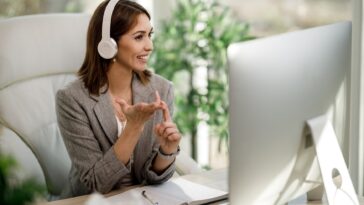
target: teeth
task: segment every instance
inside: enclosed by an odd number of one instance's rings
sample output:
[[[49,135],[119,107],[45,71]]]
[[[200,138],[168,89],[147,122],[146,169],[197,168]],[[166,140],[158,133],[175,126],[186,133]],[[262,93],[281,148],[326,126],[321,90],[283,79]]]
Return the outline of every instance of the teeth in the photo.
[[[148,59],[148,55],[143,55],[145,56],[138,56],[139,59],[147,60]]]

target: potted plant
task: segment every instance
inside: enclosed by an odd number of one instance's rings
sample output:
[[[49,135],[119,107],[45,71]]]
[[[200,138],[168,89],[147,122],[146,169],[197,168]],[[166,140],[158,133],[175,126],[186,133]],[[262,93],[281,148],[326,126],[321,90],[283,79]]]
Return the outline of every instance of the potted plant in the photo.
[[[12,173],[13,169],[16,168],[16,163],[14,159],[8,156],[0,154],[0,204],[5,205],[22,205],[27,204],[35,200],[36,197],[43,195],[45,191],[44,187],[39,184],[33,179],[28,179],[20,183]]]
[[[172,13],[172,17],[163,23],[154,40],[154,51],[151,58],[150,65],[157,73],[173,81],[176,86],[175,95],[175,103],[176,107],[175,120],[181,132],[191,136],[192,157],[196,160],[197,150],[197,134],[198,124],[203,121],[209,125],[211,131],[210,135],[219,137],[219,146],[220,148],[224,141],[227,146],[228,134],[228,90],[227,67],[226,49],[230,43],[235,42],[248,40],[253,38],[248,34],[249,30],[249,25],[236,19],[229,8],[220,4],[216,1],[192,0],[178,0],[176,8]]]

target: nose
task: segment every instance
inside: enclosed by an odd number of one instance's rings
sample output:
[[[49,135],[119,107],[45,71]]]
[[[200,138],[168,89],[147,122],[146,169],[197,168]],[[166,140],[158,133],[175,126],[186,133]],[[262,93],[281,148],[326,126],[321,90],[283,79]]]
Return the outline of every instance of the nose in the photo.
[[[145,50],[148,51],[152,51],[153,49],[153,42],[151,38],[147,38],[147,40],[145,44]]]

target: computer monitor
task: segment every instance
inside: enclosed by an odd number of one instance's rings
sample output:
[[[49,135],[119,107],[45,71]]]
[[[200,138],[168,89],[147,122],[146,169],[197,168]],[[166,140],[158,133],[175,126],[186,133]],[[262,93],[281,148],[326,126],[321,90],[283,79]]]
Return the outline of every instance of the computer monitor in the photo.
[[[320,184],[321,178],[314,147],[305,135],[305,126],[306,120],[325,114],[330,118],[345,157],[348,133],[348,104],[349,85],[348,80],[351,63],[351,22],[342,22],[323,26],[230,45],[228,49],[229,79],[229,98],[230,102],[229,115],[230,144],[229,191],[230,204],[257,205],[282,204],[307,192]]]

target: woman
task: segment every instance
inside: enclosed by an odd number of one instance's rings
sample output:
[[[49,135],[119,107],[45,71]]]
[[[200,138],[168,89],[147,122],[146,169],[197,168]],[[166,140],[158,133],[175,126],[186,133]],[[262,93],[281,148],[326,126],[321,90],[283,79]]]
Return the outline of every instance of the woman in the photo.
[[[112,13],[110,28],[110,35],[117,44],[117,54],[111,59],[104,59],[98,52],[97,47],[101,39],[101,33],[105,8],[109,2],[108,0],[100,4],[90,20],[87,37],[87,44],[85,60],[78,73],[80,78],[56,94],[57,114],[59,127],[72,162],[69,178],[69,184],[63,193],[63,197],[71,197],[90,193],[96,191],[103,193],[107,193],[114,189],[139,184],[154,184],[161,183],[169,179],[173,174],[175,157],[179,151],[179,143],[181,136],[176,126],[171,119],[173,104],[173,89],[170,82],[146,70],[147,60],[153,49],[151,37],[153,29],[150,23],[150,15],[144,8],[135,2],[122,0],[117,2]]]

